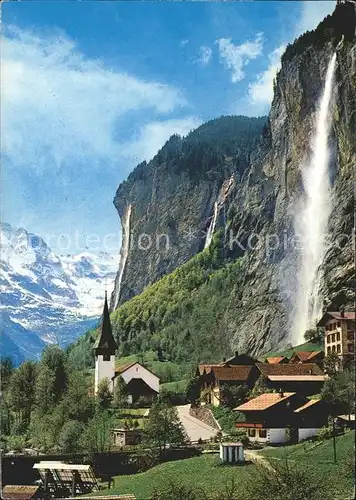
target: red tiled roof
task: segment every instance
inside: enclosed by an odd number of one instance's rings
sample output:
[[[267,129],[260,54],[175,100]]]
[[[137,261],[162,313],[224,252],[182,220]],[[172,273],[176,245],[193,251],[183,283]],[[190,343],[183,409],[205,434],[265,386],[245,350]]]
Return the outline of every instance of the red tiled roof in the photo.
[[[324,355],[324,351],[318,350],[320,351],[312,351],[307,359],[308,361],[313,358],[320,355]]]
[[[345,313],[327,311],[322,317],[317,326],[322,326],[325,324],[325,320],[328,319],[332,318],[340,320],[342,319],[355,320],[355,312],[343,312]]]
[[[289,393],[284,393],[283,395],[279,393],[265,393],[235,408],[234,410],[239,411],[262,411],[290,398],[296,394],[294,391]]]
[[[247,381],[254,366],[246,365],[239,365],[219,366],[213,366],[212,371],[216,379],[216,380],[223,381],[233,380],[238,381]]]
[[[316,404],[320,403],[320,400],[318,399],[312,399],[314,400],[310,400],[300,407],[293,411],[298,413],[303,411],[308,408],[315,405]]]
[[[32,498],[37,492],[40,486],[26,485],[6,485],[3,489],[2,499],[7,500],[28,500]]]
[[[285,375],[288,376],[300,375],[298,376],[306,375],[324,375],[323,371],[320,368],[316,363],[300,364],[276,364],[260,363],[255,364],[262,374],[267,377],[271,375],[276,375],[281,376]]]
[[[306,361],[310,356],[310,351],[296,351],[293,357],[295,356],[297,357],[302,361]]]
[[[274,357],[267,357],[266,359],[267,363],[272,364],[277,364],[286,359],[286,357],[284,356],[276,356]]]

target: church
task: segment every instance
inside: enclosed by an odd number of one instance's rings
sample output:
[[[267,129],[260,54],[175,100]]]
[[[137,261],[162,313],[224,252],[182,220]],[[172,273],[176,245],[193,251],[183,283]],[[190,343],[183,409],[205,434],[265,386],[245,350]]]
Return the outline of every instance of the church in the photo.
[[[120,366],[116,369],[116,358],[115,354],[118,347],[113,335],[112,330],[107,299],[107,292],[105,292],[105,297],[103,313],[98,336],[93,347],[95,355],[95,395],[97,394],[99,385],[102,380],[107,379],[110,392],[114,393],[116,384],[120,376],[125,383],[128,395],[128,403],[133,404],[140,400],[145,404],[151,404],[153,400],[159,393],[159,386],[160,382],[159,378],[144,366],[137,362],[132,363]]]

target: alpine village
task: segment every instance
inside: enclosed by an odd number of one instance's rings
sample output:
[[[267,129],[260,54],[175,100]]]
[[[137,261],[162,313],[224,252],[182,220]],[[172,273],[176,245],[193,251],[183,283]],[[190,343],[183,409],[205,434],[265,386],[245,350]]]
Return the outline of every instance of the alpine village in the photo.
[[[91,499],[156,500],[347,500],[355,497],[355,325],[354,192],[356,153],[356,2],[337,1],[333,12],[285,47],[273,86],[273,99],[269,117],[222,116],[200,125],[184,137],[174,134],[149,162],[140,163],[119,186],[113,203],[121,219],[122,242],[113,279],[100,282],[100,318],[64,347],[47,341],[38,357],[16,359],[1,353],[1,500],[71,498],[89,495]],[[274,244],[295,229],[303,212],[302,234],[308,248],[304,253]],[[326,231],[331,235],[331,246],[319,247],[316,238]],[[331,185],[315,181],[330,171]],[[149,245],[141,236],[164,235]],[[305,208],[292,212],[297,199],[305,201]],[[252,245],[251,233],[260,236],[263,244]],[[307,153],[309,169],[300,174]],[[31,349],[30,337],[23,337],[25,348]],[[12,338],[4,322],[4,336]],[[11,316],[12,304],[3,308]]]

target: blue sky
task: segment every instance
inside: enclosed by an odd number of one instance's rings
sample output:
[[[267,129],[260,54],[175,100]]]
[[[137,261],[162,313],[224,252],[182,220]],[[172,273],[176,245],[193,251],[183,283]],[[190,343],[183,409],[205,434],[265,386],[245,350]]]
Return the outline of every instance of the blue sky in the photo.
[[[313,29],[334,7],[334,2],[271,1],[222,3],[156,2],[25,1],[5,3],[2,7],[3,34],[1,63],[3,184],[2,219],[16,226],[21,226],[46,238],[55,251],[80,251],[87,245],[94,251],[104,248],[104,235],[111,234],[109,252],[119,246],[120,223],[112,201],[117,187],[140,160],[150,160],[173,132],[184,135],[204,121],[225,114],[246,114],[252,116],[267,115],[272,97],[272,83],[284,46],[307,29]]]

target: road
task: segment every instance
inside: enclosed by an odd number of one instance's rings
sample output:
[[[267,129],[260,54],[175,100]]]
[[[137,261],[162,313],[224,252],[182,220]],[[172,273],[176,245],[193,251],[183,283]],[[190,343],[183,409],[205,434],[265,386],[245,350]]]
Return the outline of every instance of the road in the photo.
[[[183,405],[177,407],[178,414],[181,421],[184,427],[189,438],[191,442],[198,441],[200,437],[203,441],[209,440],[217,434],[217,430],[194,417],[189,414],[190,405]]]

